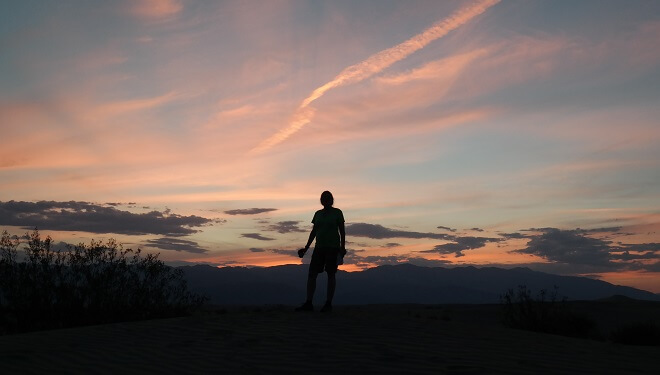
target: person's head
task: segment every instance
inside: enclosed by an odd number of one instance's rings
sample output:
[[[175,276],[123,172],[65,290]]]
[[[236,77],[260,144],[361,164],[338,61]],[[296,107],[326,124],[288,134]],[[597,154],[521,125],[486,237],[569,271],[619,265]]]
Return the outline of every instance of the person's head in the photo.
[[[321,204],[325,207],[331,207],[334,203],[334,199],[332,193],[328,191],[324,191],[321,195],[320,200]]]

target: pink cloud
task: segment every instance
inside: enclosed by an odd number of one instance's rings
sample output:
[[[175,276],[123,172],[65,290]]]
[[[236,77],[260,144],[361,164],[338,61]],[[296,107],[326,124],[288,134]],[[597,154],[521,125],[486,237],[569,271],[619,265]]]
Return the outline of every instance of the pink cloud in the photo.
[[[327,91],[344,85],[356,83],[379,73],[393,64],[407,57],[418,50],[423,48],[433,41],[440,38],[474,18],[499,2],[499,0],[483,0],[459,10],[420,33],[402,43],[374,54],[362,62],[350,66],[341,71],[333,80],[317,88],[307,97],[303,100],[288,126],[281,129],[272,136],[261,142],[257,147],[252,150],[253,153],[261,153],[280,143],[299,131],[310,122],[314,115],[315,110],[308,108],[310,104],[324,95]]]
[[[400,85],[413,81],[420,81],[427,82],[436,80],[447,81],[451,82],[474,61],[487,53],[486,49],[476,49],[471,51],[446,58],[429,62],[420,67],[401,73],[385,75],[374,79],[378,83],[393,85]],[[446,83],[441,83],[442,87]]]
[[[177,0],[137,0],[133,2],[133,6],[131,10],[134,15],[147,20],[163,20],[171,18],[181,12],[183,8],[181,1]]]
[[[153,97],[125,100],[103,103],[93,106],[86,110],[82,116],[86,121],[96,121],[135,112],[152,109],[166,104],[174,100],[181,95],[173,91],[165,94]]]

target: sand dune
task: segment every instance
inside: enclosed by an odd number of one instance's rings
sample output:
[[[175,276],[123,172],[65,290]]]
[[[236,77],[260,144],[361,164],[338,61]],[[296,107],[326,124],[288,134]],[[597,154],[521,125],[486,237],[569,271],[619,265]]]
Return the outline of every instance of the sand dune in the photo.
[[[660,348],[629,346],[508,329],[499,325],[492,309],[469,308],[408,305],[356,306],[336,307],[332,314],[294,313],[290,307],[235,308],[227,310],[209,310],[191,317],[114,324],[13,335],[0,337],[0,365],[3,373],[242,373],[258,374],[281,373],[420,373],[504,373],[508,374],[539,373],[660,373]]]

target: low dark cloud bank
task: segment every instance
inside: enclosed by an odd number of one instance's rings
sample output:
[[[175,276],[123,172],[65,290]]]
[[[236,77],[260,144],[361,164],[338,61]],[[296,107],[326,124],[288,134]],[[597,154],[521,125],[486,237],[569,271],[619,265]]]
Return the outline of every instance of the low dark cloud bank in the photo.
[[[449,240],[453,239],[453,236],[447,234],[437,233],[431,233],[407,231],[392,229],[376,224],[360,223],[346,224],[346,230],[347,236],[364,237],[375,239],[404,238],[411,238],[418,239],[425,238],[445,240]]]
[[[526,248],[517,250],[511,252],[516,253],[535,255],[557,262],[579,264],[608,265],[611,263],[610,250],[610,241],[588,237],[576,230],[562,230],[554,228],[545,228],[542,234],[534,237],[529,241]]]
[[[359,254],[365,251],[360,249],[356,250],[348,249],[344,260],[344,264],[353,264],[362,267],[388,265],[393,265],[405,263],[413,264],[418,266],[435,267],[451,264],[451,261],[445,260],[439,260],[427,259],[413,255],[393,255],[381,256],[375,255],[363,256]],[[298,258],[297,250],[276,249],[250,248],[249,252],[267,252],[289,256]],[[311,257],[311,251],[305,257],[308,261]]]
[[[524,239],[534,237],[531,235],[525,234],[517,232],[512,232],[514,233],[499,233],[500,236],[505,238],[508,239]]]
[[[421,257],[410,255],[398,255],[400,254],[381,256],[376,255],[362,256],[355,251],[349,250],[344,259],[344,264],[353,264],[361,267],[365,267],[374,265],[378,266],[387,265],[394,265],[407,263],[419,266],[432,267],[444,266],[451,263],[449,260],[440,260],[426,259]]]
[[[425,238],[452,241],[452,242],[435,246],[433,250],[421,251],[424,253],[455,254],[457,257],[464,256],[463,251],[481,248],[488,242],[501,242],[501,238],[476,237],[472,236],[458,236],[451,234],[408,231],[398,230],[385,227],[377,224],[359,223],[346,225],[347,236],[365,237],[375,239],[406,238],[420,239]],[[453,228],[445,227],[439,227],[437,228],[447,230],[454,232]],[[472,228],[474,230],[479,228]]]
[[[252,252],[259,253],[268,252],[276,254],[285,255],[298,258],[297,250],[275,249],[277,248],[250,248],[249,251]]]
[[[588,237],[589,233],[611,233],[618,232],[621,228],[615,228],[602,228],[587,230],[580,229],[570,230],[563,230],[555,228],[543,228],[533,229],[543,233],[529,236],[530,240],[525,248],[511,251],[513,253],[535,255],[554,262],[574,266],[583,266],[595,272],[602,272],[624,270],[643,270],[656,272],[660,262],[648,263],[643,260],[658,260],[660,253],[660,243],[629,244],[617,243],[603,239]]]
[[[264,241],[271,241],[275,239],[273,238],[265,237],[258,233],[244,233],[240,235],[245,238],[249,238]]]
[[[172,214],[168,210],[163,212],[153,211],[146,213],[134,213],[120,210],[113,206],[107,206],[86,202],[78,202],[74,201],[66,202],[44,201],[35,202],[13,201],[0,202],[0,225],[6,225],[51,230],[74,231],[83,231],[93,233],[110,233],[130,235],[141,235],[152,234],[173,237],[187,236],[199,231],[192,228],[211,224],[213,220],[193,215],[187,216]]]
[[[281,221],[274,224],[269,225],[266,230],[269,231],[273,231],[284,234],[287,233],[300,232],[304,232],[308,231],[299,226],[300,221]]]
[[[269,212],[275,211],[278,209],[274,208],[250,208],[248,209],[238,209],[228,210],[224,211],[225,214],[232,215],[254,215]]]
[[[197,242],[187,240],[183,240],[178,238],[172,238],[165,237],[161,238],[148,240],[144,243],[148,246],[156,248],[163,250],[170,250],[187,252],[192,253],[205,253],[209,251],[207,249],[201,248]]]
[[[502,240],[497,238],[478,237],[466,236],[464,237],[455,237],[451,243],[436,245],[433,250],[420,251],[423,253],[429,253],[450,254],[454,253],[456,257],[460,257],[464,256],[463,251],[481,248],[485,246],[489,242],[499,242]]]

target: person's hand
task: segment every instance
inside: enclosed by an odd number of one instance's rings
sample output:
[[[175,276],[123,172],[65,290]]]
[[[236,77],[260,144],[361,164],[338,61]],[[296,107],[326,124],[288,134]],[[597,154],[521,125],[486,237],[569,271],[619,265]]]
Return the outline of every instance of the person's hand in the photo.
[[[307,250],[307,248],[302,248],[298,250],[298,256],[302,259],[305,254]]]
[[[343,258],[345,256],[347,252],[345,248],[346,247],[341,247],[340,249],[340,253]]]

